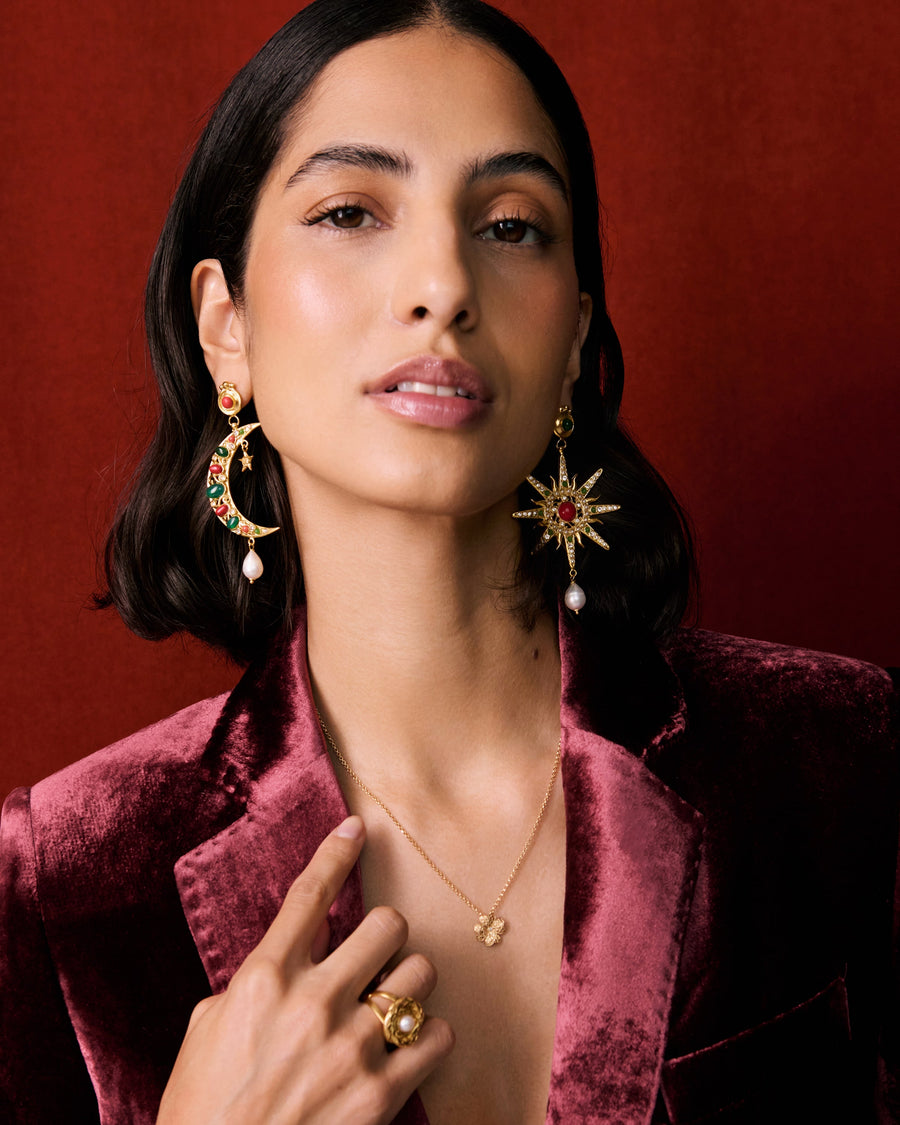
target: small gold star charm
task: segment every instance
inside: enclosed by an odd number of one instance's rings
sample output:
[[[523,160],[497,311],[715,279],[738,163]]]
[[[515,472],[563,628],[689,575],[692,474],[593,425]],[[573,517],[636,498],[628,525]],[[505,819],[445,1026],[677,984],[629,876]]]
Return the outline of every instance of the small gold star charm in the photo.
[[[473,927],[477,941],[490,947],[500,944],[502,940],[502,936],[506,929],[506,923],[501,917],[495,917],[493,913],[486,915],[480,915],[478,923]]]
[[[252,470],[252,456],[245,452],[240,459],[240,461],[242,468],[242,472],[249,470]]]
[[[570,482],[563,451],[559,450],[559,481],[552,480],[549,488],[531,476],[526,478],[542,499],[542,504],[535,509],[513,512],[513,518],[537,519],[544,525],[544,531],[538,546],[542,546],[555,536],[558,546],[565,546],[570,568],[575,571],[575,544],[582,545],[581,535],[585,535],[608,551],[610,545],[590,526],[599,515],[619,510],[620,504],[597,504],[597,497],[591,497],[589,493],[603,472],[600,468],[579,488],[574,477]]]

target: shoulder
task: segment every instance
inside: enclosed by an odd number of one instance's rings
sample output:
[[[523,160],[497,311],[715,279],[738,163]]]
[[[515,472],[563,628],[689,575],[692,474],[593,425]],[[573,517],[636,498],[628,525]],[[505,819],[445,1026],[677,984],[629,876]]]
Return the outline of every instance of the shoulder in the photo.
[[[123,786],[139,789],[146,800],[150,800],[172,782],[198,768],[209,740],[221,716],[230,694],[224,693],[191,705],[116,742],[78,761],[37,783],[31,790],[33,808],[54,807],[108,799]]]
[[[688,799],[707,810],[725,807],[731,820],[765,824],[783,814],[785,823],[797,826],[799,815],[814,839],[824,839],[842,819],[853,820],[857,833],[867,834],[866,818],[895,832],[898,773],[895,696],[890,676],[880,667],[847,657],[698,630],[685,630],[676,636],[665,653],[680,682],[684,700],[683,735],[659,764],[661,771],[678,783]],[[822,822],[816,831],[811,830],[814,810]]]
[[[75,763],[35,785],[30,793],[18,794],[8,810],[28,808],[25,824],[33,830],[38,867],[63,873],[76,864],[86,871],[101,855],[116,878],[127,880],[139,863],[152,870],[170,870],[172,862],[246,814],[254,800],[266,800],[267,786],[287,775],[293,780],[308,761],[321,753],[321,740],[309,737],[316,724],[310,721],[305,656],[305,633],[296,629],[250,665],[232,691],[203,700]]]
[[[42,1120],[94,1120],[96,1102],[81,1059],[82,1050],[94,1077],[113,1058],[138,1060],[127,1064],[129,1106],[136,1106],[134,1088],[155,1089],[170,1048],[167,1029],[185,1027],[192,1004],[205,993],[206,983],[179,896],[173,868],[181,856],[231,823],[243,810],[221,781],[216,731],[227,719],[229,695],[204,700],[75,763],[29,788],[16,789],[6,800],[0,820],[0,994],[11,1001],[0,1012],[0,1087],[14,1089],[25,1105],[53,1103]],[[40,1074],[38,1089],[27,1083]]]
[[[5,834],[18,840],[18,848],[32,849],[37,871],[53,874],[54,881],[87,881],[102,874],[110,884],[124,884],[135,878],[137,864],[148,874],[154,867],[170,867],[174,859],[242,812],[217,775],[216,763],[208,761],[207,748],[229,698],[225,693],[194,704],[51,775],[28,790],[17,790],[8,798],[4,810]]]
[[[894,692],[891,678],[884,669],[858,659],[786,645],[721,634],[701,629],[680,630],[664,651],[682,685],[689,708],[693,705],[733,711],[742,710],[762,721],[767,715],[832,715],[886,728],[890,723]]]

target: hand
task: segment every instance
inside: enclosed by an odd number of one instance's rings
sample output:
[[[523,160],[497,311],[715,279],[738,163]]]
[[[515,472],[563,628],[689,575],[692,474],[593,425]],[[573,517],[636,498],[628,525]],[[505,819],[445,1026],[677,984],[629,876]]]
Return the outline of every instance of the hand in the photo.
[[[265,936],[236,972],[225,992],[197,1004],[161,1104],[157,1125],[374,1125],[391,1121],[412,1092],[453,1048],[453,1033],[445,1020],[427,1019],[416,1043],[388,1052],[379,1020],[367,1005],[359,1002],[360,993],[407,940],[407,921],[393,908],[376,906],[341,946],[328,956],[328,910],[360,854],[365,834],[362,819],[351,816],[328,836],[288,892],[278,914]],[[414,954],[404,959],[378,987],[424,1001],[434,988],[436,972],[427,958]]]

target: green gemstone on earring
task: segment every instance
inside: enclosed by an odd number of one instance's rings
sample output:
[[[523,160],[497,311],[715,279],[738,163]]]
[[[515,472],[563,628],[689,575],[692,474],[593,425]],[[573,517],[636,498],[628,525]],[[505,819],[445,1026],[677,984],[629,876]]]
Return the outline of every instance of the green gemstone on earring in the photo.
[[[214,500],[224,494],[225,489],[222,484],[218,483],[211,485],[207,488],[206,493],[207,497]]]
[[[215,451],[218,456],[223,457],[227,456],[228,450],[223,446],[218,446]]]
[[[561,428],[568,432],[572,430],[574,426],[573,420],[569,417],[564,417],[561,423]]]
[[[228,529],[233,530],[237,527],[240,521],[238,516],[230,516],[226,521],[226,525]]]

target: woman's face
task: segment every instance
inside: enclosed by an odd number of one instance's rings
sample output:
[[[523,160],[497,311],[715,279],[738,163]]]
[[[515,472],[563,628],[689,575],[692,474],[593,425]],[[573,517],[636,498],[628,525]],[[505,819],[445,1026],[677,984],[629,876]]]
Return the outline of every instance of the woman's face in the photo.
[[[546,448],[556,408],[569,398],[590,313],[589,297],[580,297],[574,267],[567,173],[553,130],[522,75],[503,57],[479,41],[432,27],[361,43],[338,56],[319,77],[262,189],[250,234],[243,302],[229,325],[241,362],[227,370],[210,363],[216,381],[229,377],[253,397],[265,434],[281,455],[291,500],[298,508],[325,489],[395,508],[464,516],[507,500]]]

